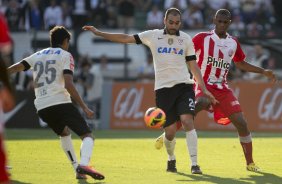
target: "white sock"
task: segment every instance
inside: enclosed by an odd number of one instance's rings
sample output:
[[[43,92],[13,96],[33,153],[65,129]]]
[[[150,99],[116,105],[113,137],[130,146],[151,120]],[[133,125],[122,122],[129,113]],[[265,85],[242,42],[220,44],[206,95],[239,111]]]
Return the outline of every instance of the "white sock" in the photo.
[[[72,145],[71,135],[66,136],[60,137],[61,145],[61,146],[71,163],[75,171],[76,171],[76,169],[78,165],[76,155],[74,151],[73,144]]]
[[[89,137],[85,137],[82,141],[81,147],[80,151],[81,157],[80,165],[85,166],[87,166],[89,164],[92,153],[93,148],[94,146],[94,142],[93,138]]]
[[[192,166],[195,165],[197,165],[197,134],[194,128],[193,130],[189,131],[186,132],[186,142],[187,146],[190,156]]]
[[[164,143],[166,147],[166,150],[168,154],[168,160],[175,160],[176,158],[174,154],[174,151],[176,142],[175,138],[171,141],[169,141],[164,135]]]

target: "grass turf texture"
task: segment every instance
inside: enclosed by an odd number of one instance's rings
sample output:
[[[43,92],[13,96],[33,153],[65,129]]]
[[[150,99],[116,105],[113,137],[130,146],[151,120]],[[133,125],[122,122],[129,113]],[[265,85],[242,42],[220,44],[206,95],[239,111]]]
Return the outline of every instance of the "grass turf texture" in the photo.
[[[9,160],[9,165],[13,167],[11,171],[12,177],[12,182],[16,184],[51,184],[94,183],[125,184],[168,184],[192,182],[194,184],[202,183],[209,184],[221,183],[228,184],[236,183],[247,184],[263,184],[267,183],[272,184],[282,184],[282,151],[281,147],[282,139],[282,134],[253,133],[254,156],[255,162],[262,168],[262,173],[255,173],[246,171],[244,158],[241,146],[235,132],[198,132],[199,141],[198,139],[199,149],[198,158],[199,164],[204,173],[203,175],[192,175],[190,171],[190,162],[187,152],[184,133],[180,131],[177,135],[177,142],[175,152],[177,160],[177,165],[178,173],[166,173],[166,169],[167,155],[165,149],[157,150],[154,147],[154,140],[162,132],[158,131],[103,131],[99,130],[94,132],[96,140],[91,162],[98,171],[102,172],[106,176],[105,180],[100,181],[96,181],[90,178],[85,181],[76,180],[72,167],[66,157],[60,146],[59,138],[50,130],[18,130],[8,129],[6,132],[6,144]],[[76,135],[73,135],[74,145],[77,156],[79,159],[79,150],[81,142]]]

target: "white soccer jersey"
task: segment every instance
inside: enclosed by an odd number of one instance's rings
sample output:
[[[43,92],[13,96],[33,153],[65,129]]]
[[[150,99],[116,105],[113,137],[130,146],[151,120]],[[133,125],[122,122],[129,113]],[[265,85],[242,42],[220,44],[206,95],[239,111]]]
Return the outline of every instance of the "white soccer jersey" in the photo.
[[[192,40],[190,36],[184,32],[180,31],[178,35],[172,35],[166,34],[165,30],[159,30],[151,30],[140,33],[137,35],[135,35],[136,42],[137,44],[141,43],[147,45],[150,49],[152,53],[154,65],[155,75],[155,90],[167,87],[171,87],[175,85],[180,83],[184,83],[193,84],[194,82],[191,75],[188,71],[188,68],[186,63],[186,59],[195,56],[195,52]]]
[[[245,61],[245,55],[241,48],[239,42],[233,37],[229,35],[224,39],[219,38],[214,31],[209,32],[203,32],[198,34],[194,36],[193,40],[195,47],[197,57],[197,61],[199,68],[200,66],[201,73],[206,84],[218,89],[228,89],[227,80],[226,78],[230,68],[232,60],[235,62],[240,62]]]
[[[48,48],[41,50],[24,59],[30,66],[33,71],[34,88],[36,97],[34,103],[37,110],[41,110],[41,109],[55,105],[66,103],[71,103],[70,95],[65,88],[65,84],[63,74],[64,70],[74,71],[74,63],[72,55],[68,52],[60,48]]]

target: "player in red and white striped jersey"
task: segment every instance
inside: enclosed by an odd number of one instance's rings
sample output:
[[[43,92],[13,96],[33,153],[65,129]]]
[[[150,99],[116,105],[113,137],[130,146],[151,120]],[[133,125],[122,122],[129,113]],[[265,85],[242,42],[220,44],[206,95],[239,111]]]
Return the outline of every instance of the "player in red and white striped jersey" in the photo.
[[[259,168],[254,163],[252,155],[252,138],[245,119],[238,101],[229,87],[226,79],[232,62],[234,62],[235,66],[240,69],[249,72],[258,73],[263,75],[273,81],[276,81],[276,77],[273,71],[264,69],[250,64],[245,61],[246,57],[237,39],[227,33],[227,29],[231,23],[231,15],[229,11],[225,9],[221,9],[216,12],[214,19],[215,29],[210,32],[203,32],[194,36],[193,40],[197,57],[197,62],[201,70],[202,75],[208,90],[212,93],[219,102],[216,104],[211,104],[208,98],[202,95],[201,89],[196,85],[195,89],[197,101],[196,112],[203,110],[214,110],[214,118],[217,123],[224,124],[229,124],[231,121],[238,131],[239,137],[244,153],[247,165],[247,170],[254,171],[259,171]]]

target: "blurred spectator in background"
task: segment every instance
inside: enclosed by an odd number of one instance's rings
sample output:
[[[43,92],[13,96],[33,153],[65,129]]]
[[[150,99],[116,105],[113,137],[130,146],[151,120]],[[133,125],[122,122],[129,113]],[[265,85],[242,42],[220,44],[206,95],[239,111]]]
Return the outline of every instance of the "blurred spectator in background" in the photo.
[[[234,15],[232,19],[232,24],[230,26],[230,31],[232,31],[233,35],[237,37],[244,36],[245,34],[245,25],[243,21],[241,20],[241,16],[239,15]]]
[[[107,25],[108,15],[107,8],[108,10],[108,5],[106,0],[92,0],[90,1],[91,11],[91,15],[92,13],[91,20],[92,18],[91,22],[94,22],[99,25]]]
[[[246,32],[247,30],[247,36],[250,37],[257,37],[261,36],[261,35],[263,32],[263,26],[259,24],[254,20],[249,24],[248,23],[246,30],[247,28]]]
[[[33,90],[33,80],[32,71],[28,70],[29,71],[25,71],[19,72],[13,75],[13,81],[15,85],[16,90],[21,91],[29,90]],[[23,58],[24,58],[28,57],[31,53],[30,52],[26,52],[25,54],[24,52]]]
[[[163,27],[163,12],[159,10],[158,6],[157,5],[153,5],[152,9],[147,14],[146,27],[149,29],[159,29]]]
[[[73,9],[72,14],[73,12],[73,19],[72,17],[74,28],[79,28],[88,23],[90,15],[89,11],[90,11],[91,6],[90,5],[90,0],[72,0],[72,5]]]
[[[148,7],[147,8],[146,10],[148,11],[150,7],[154,6],[152,5],[157,5],[162,11],[164,8],[164,0],[148,0],[148,2],[144,5]]]
[[[248,24],[254,21],[256,17],[256,2],[253,0],[242,0],[241,3],[241,8],[242,12],[241,12],[243,17],[243,21],[247,24]]]
[[[63,0],[61,3],[62,13],[62,21],[63,23],[61,24],[67,28],[72,28],[73,24],[71,16],[72,12],[71,6],[68,4],[67,0]]]
[[[138,80],[143,81],[141,82],[146,82],[153,81],[155,77],[154,70],[153,58],[151,53],[148,53],[147,56],[147,60],[146,64],[140,67],[138,71]]]
[[[272,6],[273,8],[276,21],[276,26],[277,26],[281,27],[282,23],[282,13],[281,9],[282,5],[282,1],[280,0],[272,0]]]
[[[24,29],[27,30],[33,29],[37,30],[41,30],[43,25],[43,13],[44,11],[40,8],[39,3],[40,0],[29,0],[31,1],[27,1],[23,7],[22,13],[23,15],[23,19]]]
[[[263,45],[257,44],[255,44],[253,48],[254,48],[254,54],[253,58],[248,61],[253,65],[263,68],[267,68],[269,55],[266,52],[262,46]],[[252,80],[262,80],[267,81],[263,75],[255,73],[246,72],[243,78],[245,79]]]
[[[116,9],[115,10],[114,6],[109,6],[108,9],[108,15],[107,26],[110,28],[116,28],[118,27],[118,23]]]
[[[99,118],[100,102],[101,102],[102,90],[103,81],[102,68],[105,65],[95,64],[94,66],[88,56],[82,56],[83,60],[81,64],[80,72],[78,73],[76,86],[80,94],[83,98],[84,100],[94,111],[96,115],[95,118],[97,119]]]
[[[8,0],[0,0],[0,13],[5,14],[6,10],[8,6]]]
[[[272,56],[268,59],[266,67],[268,69],[274,70],[277,69],[276,66],[276,58]]]
[[[86,100],[93,108],[94,106],[95,114],[95,119],[100,119],[100,112],[102,95],[102,91],[104,80],[103,71],[105,71],[105,69],[108,69],[107,64],[107,58],[103,56],[100,59],[100,63],[93,64],[90,70],[90,73],[94,76],[93,85],[88,91],[88,94]]]
[[[226,2],[226,0],[206,0],[207,5],[206,3],[206,5],[214,12],[223,7],[224,7],[224,5]]]
[[[6,10],[5,14],[10,31],[11,30],[17,30],[19,29],[20,17],[21,10],[18,2],[16,1],[18,0],[10,0],[8,4],[8,6]]]
[[[134,27],[135,22],[134,17],[137,5],[138,5],[138,2],[135,0],[117,0],[118,14],[118,26],[121,28],[130,28]]]
[[[51,0],[50,2],[50,6],[47,7],[44,13],[44,17],[45,29],[51,30],[54,26],[58,25],[62,25],[63,22],[62,17],[62,9],[61,7],[57,5],[56,0]]]
[[[80,93],[80,94],[84,100],[87,98],[88,94],[88,90],[93,87],[94,76],[90,71],[92,64],[88,57],[89,56],[84,56],[85,58],[83,62],[81,64],[80,72],[78,73],[77,80],[77,88]]]
[[[204,27],[204,25],[203,16],[200,10],[197,5],[192,5],[187,8],[182,15],[182,17],[184,28],[193,29],[199,29]]]
[[[108,63],[108,59],[106,55],[104,54],[103,53],[99,59],[100,67],[100,71],[101,71],[103,76],[105,76],[106,72],[111,70],[111,67]]]
[[[181,10],[182,12],[187,9],[188,5],[187,6],[187,1],[185,0],[164,0],[164,9],[168,9],[169,8],[174,7]]]

